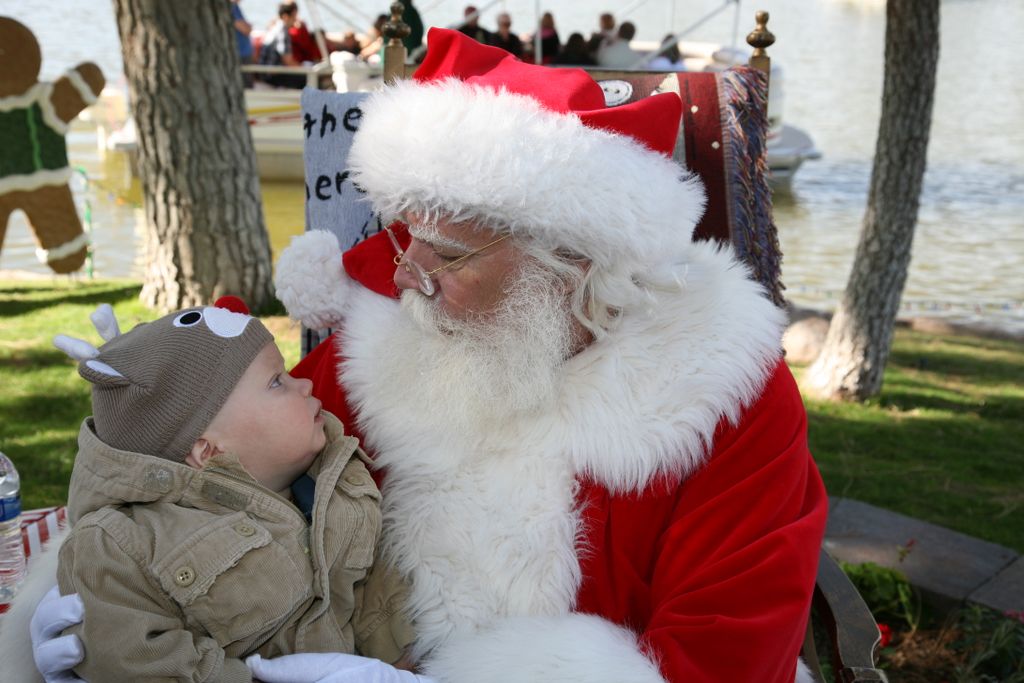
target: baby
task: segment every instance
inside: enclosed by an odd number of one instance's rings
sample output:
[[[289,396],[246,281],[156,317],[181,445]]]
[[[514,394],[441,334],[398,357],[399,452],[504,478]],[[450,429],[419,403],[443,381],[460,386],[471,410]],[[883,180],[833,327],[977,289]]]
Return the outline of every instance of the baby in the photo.
[[[393,663],[400,660],[413,632],[403,615],[405,586],[374,559],[381,525],[380,494],[367,469],[367,457],[334,416],[321,410],[309,380],[291,378],[268,330],[253,316],[216,307],[185,309],[119,335],[108,306],[96,325],[108,342],[97,349],[80,340],[58,337],[54,343],[79,359],[79,374],[92,383],[93,416],[84,420],[70,485],[68,511],[74,529],[60,550],[58,581],[61,594],[78,593],[84,604],[84,622],[68,630],[81,638],[86,657],[74,670],[88,681],[168,680],[251,681],[244,658],[255,653],[264,658],[299,652],[351,652]]]

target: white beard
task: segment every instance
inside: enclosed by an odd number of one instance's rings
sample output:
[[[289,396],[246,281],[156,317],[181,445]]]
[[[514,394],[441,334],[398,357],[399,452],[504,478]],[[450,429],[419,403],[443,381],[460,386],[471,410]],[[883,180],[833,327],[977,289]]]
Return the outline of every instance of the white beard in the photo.
[[[435,301],[415,291],[403,291],[401,304],[414,324],[403,325],[397,337],[390,341],[402,373],[412,379],[409,389],[423,405],[430,406],[438,423],[459,431],[484,429],[495,421],[540,410],[551,404],[558,392],[563,364],[570,353],[572,341],[571,317],[561,281],[538,263],[530,263],[523,267],[498,310],[491,316],[464,321],[455,320],[440,311]]]
[[[472,631],[508,615],[562,614],[570,608],[581,579],[574,543],[581,530],[575,500],[574,474],[564,453],[530,434],[555,406],[564,389],[566,358],[571,347],[571,318],[561,280],[538,264],[530,264],[519,272],[499,311],[486,317],[459,323],[440,313],[433,301],[416,292],[403,294],[402,311],[388,310],[386,330],[363,328],[353,341],[356,357],[349,380],[365,417],[366,441],[387,473],[384,484],[382,552],[388,563],[408,578],[412,587],[408,608],[415,621],[418,635],[411,654],[418,660],[460,632]],[[365,385],[357,378],[363,369],[370,371]],[[530,528],[526,535],[509,531]]]

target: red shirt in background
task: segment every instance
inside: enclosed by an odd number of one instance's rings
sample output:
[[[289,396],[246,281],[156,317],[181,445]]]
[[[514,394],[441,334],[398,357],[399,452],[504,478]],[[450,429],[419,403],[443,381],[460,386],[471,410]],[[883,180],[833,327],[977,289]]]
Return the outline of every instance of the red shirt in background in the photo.
[[[299,23],[288,29],[292,48],[292,53],[296,60],[300,62],[319,62],[322,58],[321,52],[314,39],[304,24]]]

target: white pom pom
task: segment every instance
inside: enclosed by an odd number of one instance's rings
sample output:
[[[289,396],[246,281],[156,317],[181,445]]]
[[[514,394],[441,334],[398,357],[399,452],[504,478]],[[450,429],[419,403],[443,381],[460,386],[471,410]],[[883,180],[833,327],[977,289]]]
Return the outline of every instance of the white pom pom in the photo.
[[[99,354],[99,350],[87,341],[61,334],[55,336],[53,340],[54,346],[65,353],[74,360],[81,361],[96,358]]]
[[[342,252],[335,235],[324,231],[310,231],[293,238],[291,244],[283,250],[277,263],[274,281],[277,296],[285,306],[290,317],[313,329],[321,329],[338,326],[343,318],[353,284],[344,271],[341,259]]]
[[[112,308],[109,304],[104,303],[99,305],[95,311],[90,315],[90,319],[99,334],[105,341],[109,341],[120,334],[119,326]]]

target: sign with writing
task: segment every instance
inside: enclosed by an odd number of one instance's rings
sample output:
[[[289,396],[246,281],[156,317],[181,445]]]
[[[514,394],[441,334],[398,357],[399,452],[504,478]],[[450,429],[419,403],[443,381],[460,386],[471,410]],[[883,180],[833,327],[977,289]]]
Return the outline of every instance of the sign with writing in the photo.
[[[306,196],[305,209],[306,230],[326,230],[337,235],[342,250],[348,250],[360,241],[382,229],[381,223],[361,189],[351,181],[347,161],[352,141],[362,119],[361,104],[369,93],[338,93],[307,88],[303,90],[301,97],[304,137],[305,192]]]

